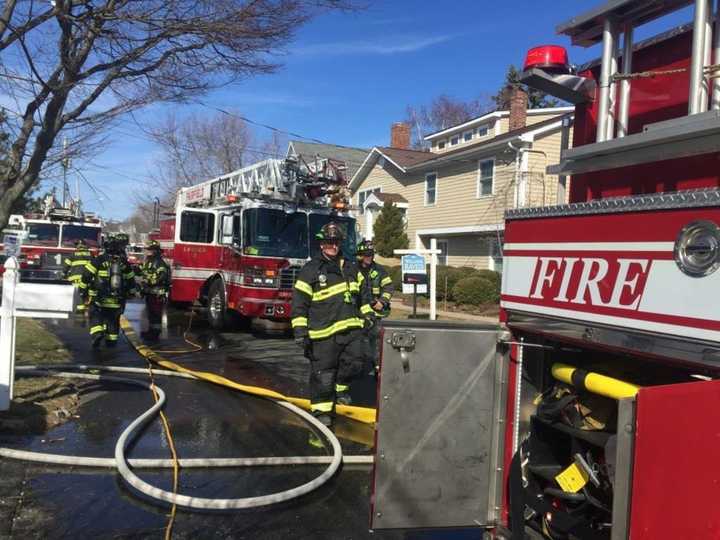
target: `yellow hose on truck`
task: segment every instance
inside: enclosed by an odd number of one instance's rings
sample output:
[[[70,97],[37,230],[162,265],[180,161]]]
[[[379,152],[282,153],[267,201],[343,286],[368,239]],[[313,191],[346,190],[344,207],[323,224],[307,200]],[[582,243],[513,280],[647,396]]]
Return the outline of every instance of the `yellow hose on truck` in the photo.
[[[154,363],[171,370],[191,375],[196,378],[254,395],[277,400],[289,402],[306,410],[310,410],[310,400],[305,398],[289,397],[270,389],[240,384],[225,377],[209,372],[191,370],[185,367],[165,359],[139,340],[135,331],[126,317],[121,316],[121,328],[131,344],[141,356]],[[376,418],[376,410],[372,408],[343,405],[337,404],[336,413],[357,421],[368,424],[374,423]]]
[[[560,363],[556,363],[552,365],[551,371],[554,378],[560,381],[574,386],[579,389],[585,390],[592,393],[615,399],[620,399],[634,397],[641,388],[640,386],[617,379],[596,373],[587,371],[570,365]]]

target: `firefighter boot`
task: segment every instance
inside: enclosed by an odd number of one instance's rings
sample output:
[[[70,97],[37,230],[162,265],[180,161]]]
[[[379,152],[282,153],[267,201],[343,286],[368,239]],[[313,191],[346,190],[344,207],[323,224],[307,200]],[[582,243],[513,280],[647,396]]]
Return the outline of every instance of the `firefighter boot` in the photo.
[[[342,405],[351,405],[352,401],[349,390],[350,390],[349,385],[337,384],[335,385],[336,395],[336,403]]]
[[[93,334],[92,333],[91,339],[92,337],[92,348],[95,349],[99,348],[104,338],[104,332],[98,332]]]
[[[326,412],[318,411],[313,411],[313,416],[321,423],[326,427],[332,428],[334,420],[332,414]]]

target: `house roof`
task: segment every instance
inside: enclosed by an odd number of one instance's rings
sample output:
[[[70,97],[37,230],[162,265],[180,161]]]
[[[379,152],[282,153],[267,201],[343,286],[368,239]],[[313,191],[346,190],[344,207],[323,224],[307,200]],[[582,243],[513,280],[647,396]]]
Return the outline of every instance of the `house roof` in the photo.
[[[509,110],[498,110],[490,112],[469,120],[463,123],[443,129],[425,136],[424,140],[431,140],[441,136],[475,127],[493,118],[500,118],[509,116]],[[575,111],[573,107],[557,107],[553,108],[543,108],[527,109],[527,115],[531,116],[536,115],[555,114],[559,115]]]
[[[389,147],[376,147],[383,155],[385,157],[401,167],[406,168],[423,162],[433,158],[435,156],[431,152],[406,149],[401,149]]]
[[[441,153],[426,152],[382,147],[375,147],[367,156],[361,167],[357,171],[350,181],[349,188],[355,189],[375,164],[379,158],[383,157],[388,160],[403,173],[421,170],[465,158],[469,158],[476,154],[495,152],[500,148],[505,148],[508,142],[515,140],[523,142],[531,141],[534,136],[560,127],[564,118],[573,118],[573,113],[561,115],[518,129],[510,131],[489,139],[463,146],[457,149]]]
[[[302,158],[308,163],[314,160],[318,156],[321,158],[332,159],[344,162],[347,168],[348,178],[352,178],[365,160],[370,150],[358,148],[293,140],[289,142],[287,155],[295,155]]]

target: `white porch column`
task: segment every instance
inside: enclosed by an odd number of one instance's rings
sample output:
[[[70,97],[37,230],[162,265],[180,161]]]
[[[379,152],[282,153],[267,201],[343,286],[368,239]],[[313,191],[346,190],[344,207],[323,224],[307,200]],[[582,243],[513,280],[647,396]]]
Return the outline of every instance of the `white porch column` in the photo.
[[[430,243],[431,254],[430,277],[430,320],[436,320],[437,316],[436,311],[436,290],[437,286],[436,282],[437,264],[438,260],[437,253],[437,239],[433,237]]]

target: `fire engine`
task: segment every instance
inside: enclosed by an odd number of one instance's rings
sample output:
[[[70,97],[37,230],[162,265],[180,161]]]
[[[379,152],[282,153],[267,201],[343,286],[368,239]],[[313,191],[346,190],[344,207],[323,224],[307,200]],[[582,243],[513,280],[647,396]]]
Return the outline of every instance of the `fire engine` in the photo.
[[[379,389],[371,524],[372,528],[482,527],[486,537],[511,538],[644,539],[720,539],[720,380],[720,26],[720,13],[710,0],[612,0],[557,27],[578,46],[601,45],[602,59],[578,68],[570,67],[565,49],[558,46],[539,46],[528,53],[521,81],[575,104],[572,144],[547,171],[569,182],[568,205],[513,209],[506,212],[500,326],[390,321],[385,324]],[[635,28],[694,4],[693,22],[637,43],[633,38]]]
[[[23,232],[20,260],[20,280],[58,281],[63,279],[63,259],[75,250],[75,243],[79,240],[83,240],[94,255],[98,252],[101,242],[102,224],[100,219],[89,213],[83,213],[74,201],[70,208],[59,207],[52,194],[47,196],[43,204],[43,212],[11,215],[8,224],[8,229]]]
[[[303,161],[270,159],[180,190],[177,195],[174,215],[160,221],[160,230],[157,238],[172,269],[171,301],[181,303],[198,302],[207,309],[208,319],[214,328],[227,326],[229,315],[237,314],[244,320],[259,322],[271,327],[286,326],[289,320],[292,289],[299,269],[319,248],[316,235],[324,224],[332,220],[345,227],[347,234],[343,249],[346,255],[353,256],[355,243],[355,221],[349,210],[344,163],[328,159],[308,164]]]

